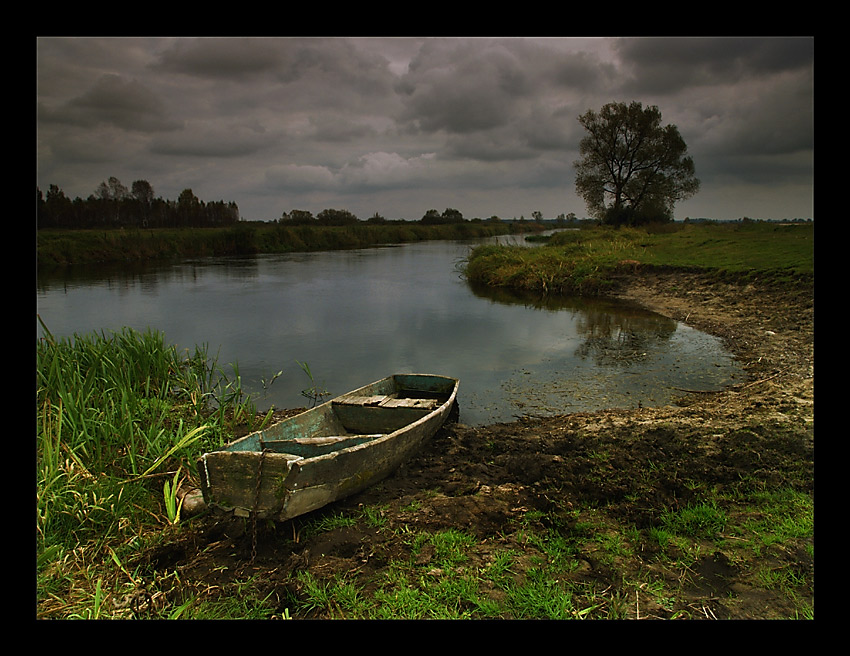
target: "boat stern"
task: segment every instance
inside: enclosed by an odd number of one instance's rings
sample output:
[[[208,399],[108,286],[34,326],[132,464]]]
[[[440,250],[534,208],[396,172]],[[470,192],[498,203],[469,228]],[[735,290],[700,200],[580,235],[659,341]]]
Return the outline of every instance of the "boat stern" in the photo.
[[[254,512],[259,517],[273,516],[285,506],[289,492],[286,483],[294,462],[301,460],[300,456],[262,451],[217,451],[201,455],[197,463],[204,500],[209,506],[233,512],[238,516],[247,516]]]

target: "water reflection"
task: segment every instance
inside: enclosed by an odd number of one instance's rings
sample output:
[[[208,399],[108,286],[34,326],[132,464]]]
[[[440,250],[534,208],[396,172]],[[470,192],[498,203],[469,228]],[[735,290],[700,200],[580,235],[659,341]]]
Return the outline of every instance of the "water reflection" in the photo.
[[[717,340],[660,316],[626,304],[582,298],[540,297],[506,290],[472,287],[458,275],[456,267],[471,245],[463,242],[429,242],[398,247],[331,252],[198,260],[160,267],[87,269],[56,277],[40,276],[37,288],[38,311],[56,336],[132,327],[140,331],[150,327],[165,333],[167,341],[185,349],[207,343],[222,365],[236,362],[245,385],[257,398],[260,406],[293,407],[304,403],[300,393],[308,382],[295,360],[308,363],[318,382],[336,395],[395,372],[421,371],[454,375],[461,379],[461,421],[474,424],[508,420],[523,414],[543,415],[616,406],[629,407],[667,403],[679,394],[676,388],[713,389],[727,384],[738,375],[737,367]],[[260,384],[282,369],[284,373],[267,391]]]
[[[181,282],[198,283],[212,267],[219,269],[219,275],[234,280],[249,280],[257,277],[259,273],[259,264],[256,257],[210,258],[184,261],[181,265],[131,262],[120,264],[113,263],[96,265],[60,267],[39,271],[36,280],[37,293],[44,294],[62,292],[67,293],[72,290],[89,287],[105,287],[111,289],[129,291],[134,290],[153,293],[164,285]]]
[[[489,299],[497,303],[521,305],[526,308],[551,312],[566,312],[573,316],[575,333],[584,340],[576,347],[575,354],[582,358],[592,358],[596,364],[603,367],[633,364],[645,356],[660,342],[668,339],[678,330],[676,321],[625,302],[598,298],[549,295],[476,285],[469,285],[476,297]]]

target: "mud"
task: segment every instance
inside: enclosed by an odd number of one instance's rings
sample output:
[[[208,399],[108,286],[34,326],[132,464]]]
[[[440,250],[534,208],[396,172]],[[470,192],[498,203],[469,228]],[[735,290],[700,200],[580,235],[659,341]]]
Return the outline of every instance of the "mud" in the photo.
[[[284,612],[303,593],[294,574],[304,569],[323,581],[342,573],[369,591],[375,576],[393,560],[411,558],[410,547],[402,538],[405,528],[432,531],[456,527],[475,534],[478,544],[469,552],[469,567],[486,566],[495,550],[514,549],[521,562],[531,562],[535,551],[516,528],[532,509],[564,529],[577,521],[574,509],[597,509],[605,526],[645,528],[653,525],[665,510],[683,507],[706,490],[732,492],[748,484],[812,491],[814,484],[814,407],[813,284],[722,280],[695,273],[638,271],[624,282],[620,296],[722,338],[748,373],[748,380],[729,390],[683,395],[676,405],[628,410],[617,409],[478,427],[446,425],[417,456],[378,486],[306,517],[281,524],[251,526],[250,522],[208,514],[195,518],[146,556],[145,566],[155,571],[175,568],[183,585],[197,596],[223,590],[235,581],[260,580],[261,592]],[[796,612],[787,595],[756,584],[752,573],[763,563],[792,568],[810,577],[814,565],[805,544],[764,551],[749,562],[707,541],[703,556],[686,571],[660,567],[647,542],[638,555],[611,562],[591,542],[578,556],[580,566],[570,575],[614,599],[630,599],[624,614],[631,618],[787,618]],[[651,576],[667,580],[677,591],[675,604],[663,606],[633,583]],[[362,517],[352,526],[320,532],[306,530],[318,514],[332,516],[342,513]],[[378,529],[357,510],[379,507],[383,525]],[[803,601],[813,608],[813,590],[806,588]],[[327,617],[316,611],[302,617]],[[428,552],[416,556],[427,562]]]

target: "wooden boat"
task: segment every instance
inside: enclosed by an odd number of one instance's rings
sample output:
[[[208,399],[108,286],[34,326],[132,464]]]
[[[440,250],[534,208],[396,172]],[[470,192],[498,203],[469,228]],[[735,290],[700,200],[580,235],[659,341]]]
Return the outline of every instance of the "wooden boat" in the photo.
[[[316,509],[360,491],[389,475],[442,426],[455,403],[459,381],[451,377],[423,374],[398,374],[377,381],[233,442],[218,451],[203,454],[197,462],[204,500],[208,505],[232,511],[237,515],[286,520]]]

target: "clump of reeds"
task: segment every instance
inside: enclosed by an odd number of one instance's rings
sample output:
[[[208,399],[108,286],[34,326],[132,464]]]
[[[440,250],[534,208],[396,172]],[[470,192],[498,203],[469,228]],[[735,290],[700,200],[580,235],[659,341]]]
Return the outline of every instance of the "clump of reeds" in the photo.
[[[75,335],[72,339],[56,339],[43,324],[43,336],[37,340],[36,383],[36,473],[37,477],[36,520],[38,584],[41,601],[87,571],[101,570],[103,565],[144,542],[140,537],[177,521],[174,493],[178,486],[194,476],[194,461],[198,453],[226,442],[226,429],[235,422],[257,422],[257,412],[242,392],[238,373],[230,380],[201,346],[192,355],[165,344],[163,334],[150,331],[141,333],[128,329],[112,334]]]

